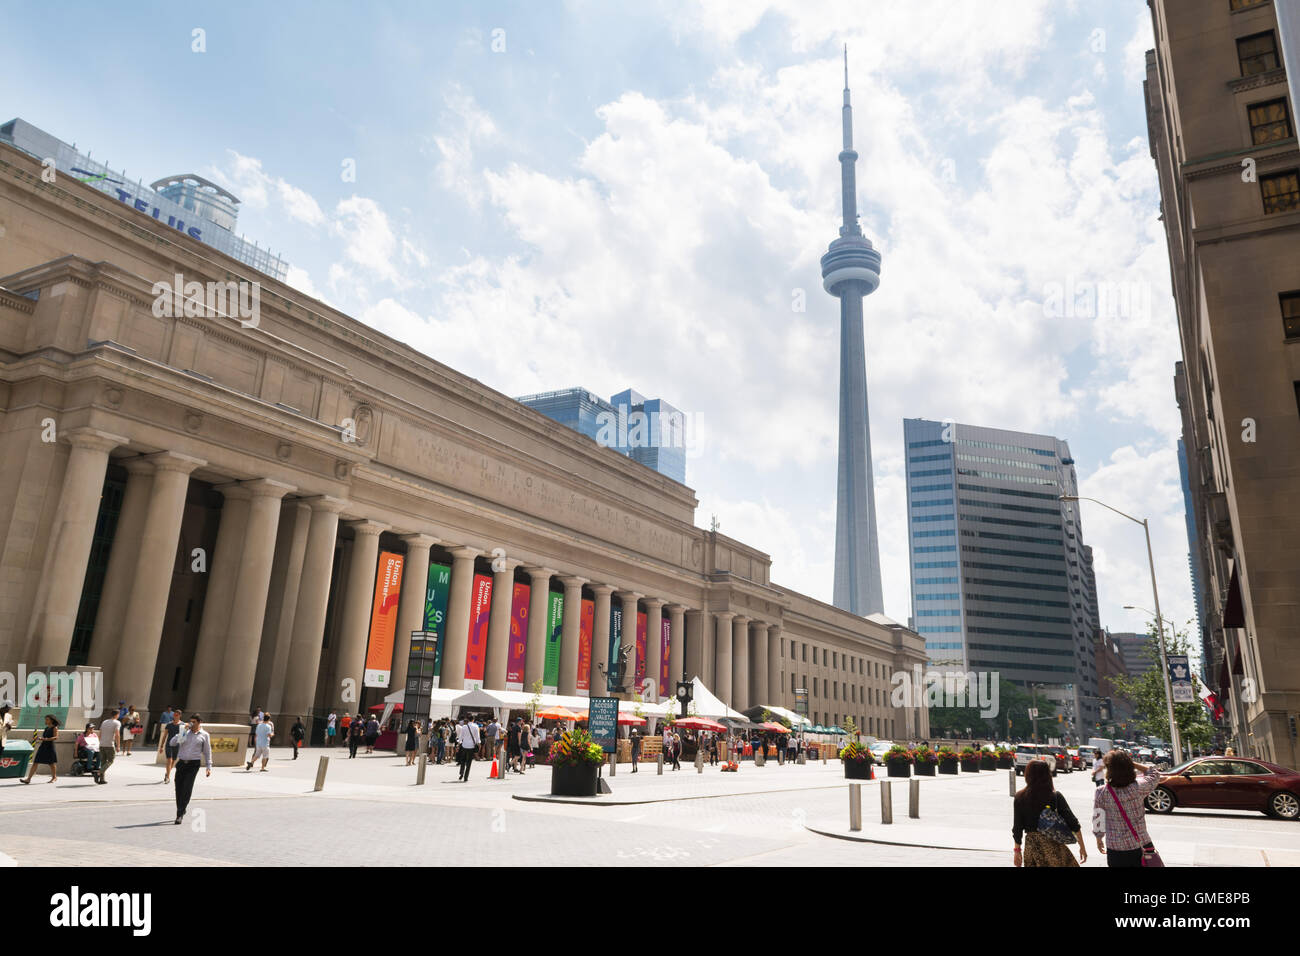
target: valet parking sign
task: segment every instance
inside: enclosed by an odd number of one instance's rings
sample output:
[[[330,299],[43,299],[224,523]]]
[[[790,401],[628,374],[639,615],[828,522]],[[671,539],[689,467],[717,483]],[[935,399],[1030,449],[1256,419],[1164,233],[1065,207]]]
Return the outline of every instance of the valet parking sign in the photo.
[[[1196,699],[1189,662],[1187,655],[1168,655],[1167,659],[1173,703],[1193,703]]]

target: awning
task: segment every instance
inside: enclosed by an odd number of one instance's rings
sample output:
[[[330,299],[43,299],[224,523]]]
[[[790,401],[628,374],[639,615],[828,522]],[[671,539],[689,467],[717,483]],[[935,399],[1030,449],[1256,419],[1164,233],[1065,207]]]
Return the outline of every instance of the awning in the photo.
[[[736,720],[748,722],[747,718],[742,714],[725,705],[722,701],[709,691],[698,676],[693,679],[693,699],[690,708],[696,716],[708,717],[712,719],[729,718]]]
[[[1230,579],[1223,609],[1223,627],[1244,628],[1246,623],[1237,567],[1234,565]]]

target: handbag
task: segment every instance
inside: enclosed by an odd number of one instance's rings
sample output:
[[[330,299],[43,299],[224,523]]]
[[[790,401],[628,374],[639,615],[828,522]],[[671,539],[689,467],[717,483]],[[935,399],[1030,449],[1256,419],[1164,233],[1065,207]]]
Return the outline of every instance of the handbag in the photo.
[[[1147,843],[1141,847],[1142,851],[1141,866],[1146,867],[1164,867],[1163,861],[1152,843]],[[1107,788],[1111,795],[1125,822],[1136,841],[1141,842],[1140,838],[1135,830],[1118,798],[1113,786],[1107,784]]]
[[[1053,805],[1049,803],[1040,813],[1038,819],[1038,833],[1055,843],[1067,845],[1077,842],[1068,825]]]

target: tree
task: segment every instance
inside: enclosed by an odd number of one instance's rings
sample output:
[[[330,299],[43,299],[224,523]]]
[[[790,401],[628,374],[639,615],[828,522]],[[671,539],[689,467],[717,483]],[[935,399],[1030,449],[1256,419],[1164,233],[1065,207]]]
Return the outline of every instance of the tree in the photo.
[[[1171,740],[1163,672],[1160,666],[1160,651],[1154,621],[1148,624],[1148,642],[1143,651],[1144,661],[1154,665],[1137,677],[1111,677],[1110,681],[1118,693],[1132,702],[1138,725],[1144,733],[1167,741]],[[1182,744],[1198,749],[1209,747],[1215,734],[1204,706],[1200,701],[1174,704],[1174,714]],[[1170,625],[1174,635],[1167,642],[1166,650],[1168,654],[1188,654],[1189,640],[1186,632]],[[1179,755],[1174,755],[1176,763],[1181,759]]]
[[[930,707],[929,712],[931,735],[935,737],[959,738],[967,736],[968,729],[971,734],[994,739],[1032,739],[1033,721],[1029,714],[1034,699],[1030,692],[1004,678],[999,680],[997,713],[985,719],[976,707]],[[1040,714],[1038,722],[1040,736],[1060,736],[1048,725],[1056,723],[1057,710],[1053,702],[1039,694],[1037,704]]]

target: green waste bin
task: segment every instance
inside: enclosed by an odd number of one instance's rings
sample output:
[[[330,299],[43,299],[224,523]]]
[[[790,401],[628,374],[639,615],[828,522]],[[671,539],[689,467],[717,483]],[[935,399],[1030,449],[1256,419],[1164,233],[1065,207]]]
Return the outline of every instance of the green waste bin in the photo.
[[[25,776],[34,751],[33,747],[30,743],[20,740],[7,740],[0,755],[0,778],[19,778]]]

